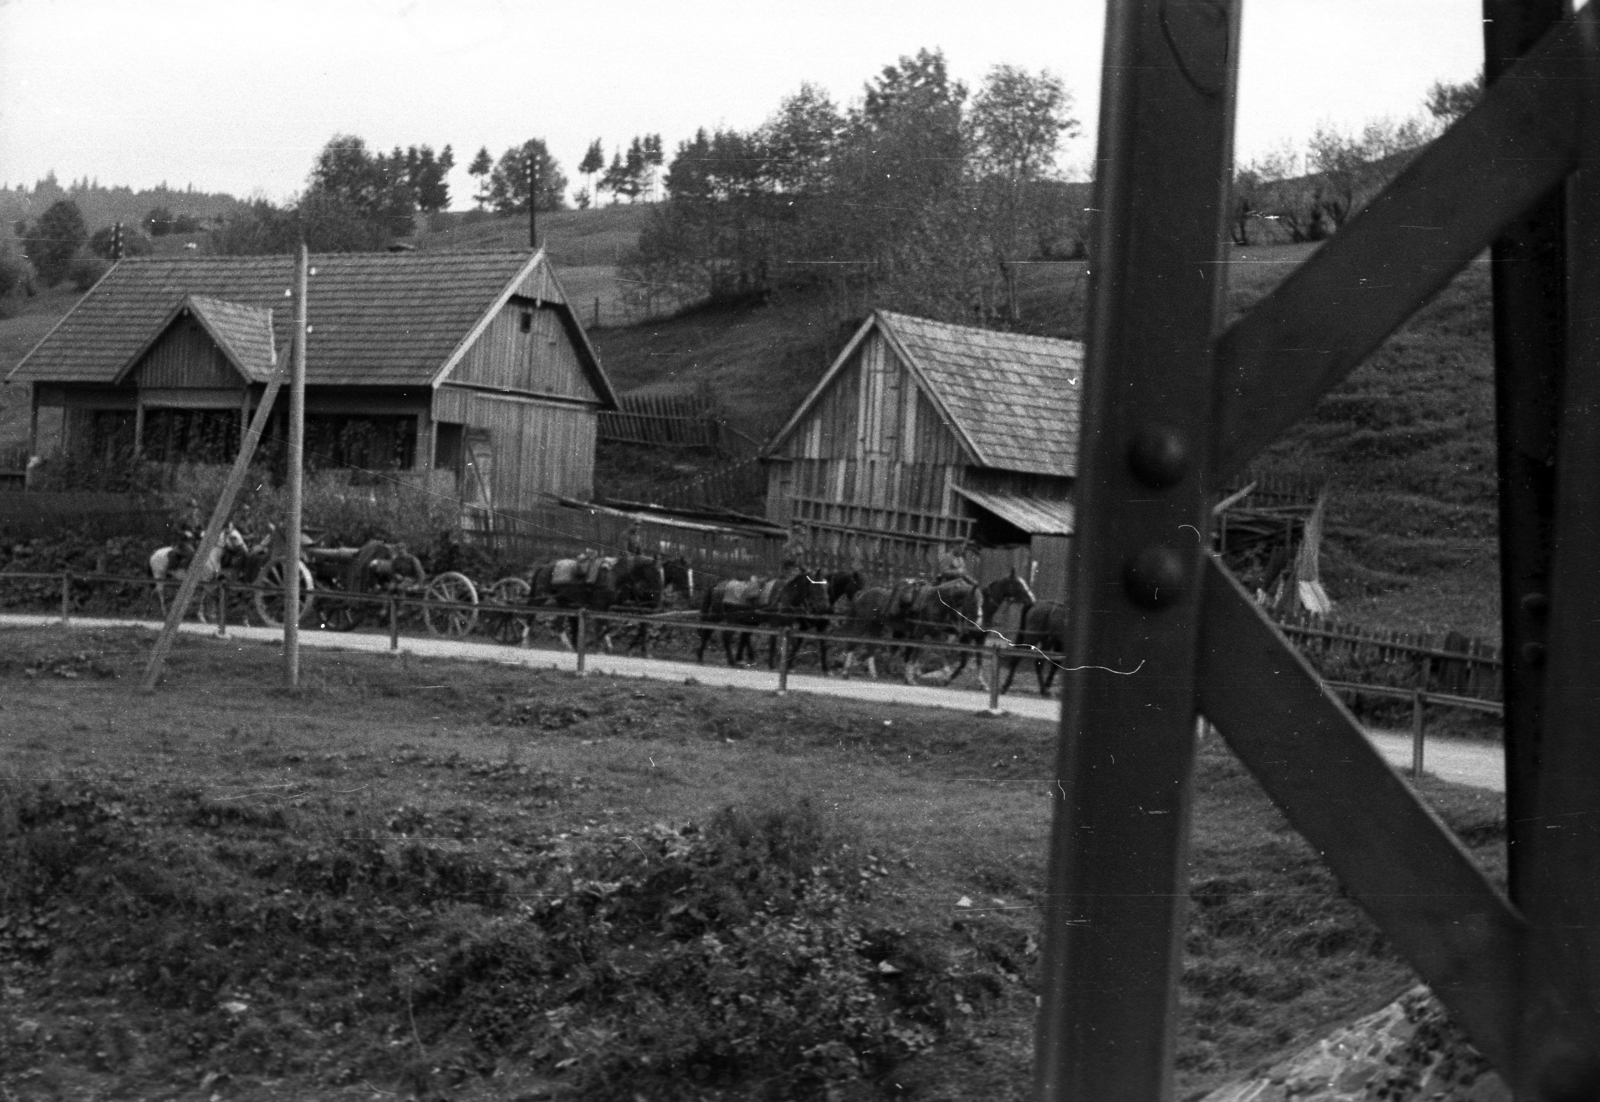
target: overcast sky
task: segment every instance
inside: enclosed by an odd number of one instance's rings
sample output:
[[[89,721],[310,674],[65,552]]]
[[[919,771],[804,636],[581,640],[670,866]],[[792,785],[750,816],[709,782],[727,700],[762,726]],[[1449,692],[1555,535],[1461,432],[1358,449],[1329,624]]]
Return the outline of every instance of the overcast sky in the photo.
[[[530,136],[542,136],[571,179],[589,141],[601,137],[608,153],[638,133],[661,133],[668,154],[698,127],[753,128],[805,79],[824,86],[843,106],[885,65],[922,47],[943,49],[953,74],[975,88],[992,65],[1004,63],[1058,72],[1073,94],[1083,133],[1065,151],[1062,166],[1080,171],[1093,157],[1104,5],[1094,0],[643,0],[513,2],[509,0],[0,0],[0,183],[30,183],[52,169],[64,183],[82,176],[141,188],[161,183],[284,200],[302,187],[315,152],[336,132],[358,134],[376,149],[412,144],[453,145],[459,165],[451,185],[457,208],[469,205],[465,164],[481,145],[496,155]],[[1289,141],[1299,147],[1320,122],[1351,130],[1372,118],[1414,115],[1433,80],[1467,80],[1481,65],[1480,0],[1245,0],[1237,148],[1245,161]]]

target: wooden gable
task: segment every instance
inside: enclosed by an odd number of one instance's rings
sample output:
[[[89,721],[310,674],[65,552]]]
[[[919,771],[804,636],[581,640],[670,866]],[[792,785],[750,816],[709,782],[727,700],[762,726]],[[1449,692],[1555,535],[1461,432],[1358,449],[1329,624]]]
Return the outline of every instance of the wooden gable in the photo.
[[[603,400],[584,365],[560,308],[516,293],[501,307],[447,378],[446,384],[487,387],[535,396],[575,400],[600,405]]]
[[[247,381],[196,317],[190,313],[176,318],[134,364],[128,377],[142,389],[206,389],[243,388]]]

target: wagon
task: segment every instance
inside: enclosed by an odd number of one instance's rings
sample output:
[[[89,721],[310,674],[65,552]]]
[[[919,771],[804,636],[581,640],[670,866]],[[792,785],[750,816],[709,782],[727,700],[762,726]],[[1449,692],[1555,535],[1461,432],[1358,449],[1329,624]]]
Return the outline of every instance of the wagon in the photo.
[[[332,630],[349,631],[363,624],[383,606],[370,598],[389,597],[421,599],[423,623],[431,634],[458,638],[467,635],[477,624],[479,598],[474,583],[464,575],[451,570],[428,578],[419,560],[400,546],[373,539],[359,547],[323,547],[303,544],[299,566],[301,579],[300,622],[306,624],[314,607],[321,609],[320,624]],[[283,624],[284,556],[278,555],[264,566],[256,578],[255,608],[262,621],[274,626]]]

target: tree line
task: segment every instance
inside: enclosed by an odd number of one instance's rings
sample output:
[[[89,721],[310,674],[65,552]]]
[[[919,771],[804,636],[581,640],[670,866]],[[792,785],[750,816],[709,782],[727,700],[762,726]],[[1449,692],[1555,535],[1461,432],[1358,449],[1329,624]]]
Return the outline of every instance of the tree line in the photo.
[[[860,100],[842,109],[818,86],[808,83],[782,101],[766,122],[753,130],[703,129],[679,144],[663,177],[667,201],[654,209],[626,266],[634,285],[688,301],[768,294],[776,287],[798,285],[851,288],[879,303],[946,318],[990,317],[1003,307],[1012,262],[1083,255],[1083,188],[1067,185],[1056,164],[1062,140],[1079,132],[1071,95],[1058,75],[1002,65],[991,70],[975,93],[949,75],[943,52],[923,50],[898,60],[865,84]]]
[[[1423,105],[1424,113],[1398,122],[1388,119],[1370,121],[1358,132],[1345,132],[1331,126],[1319,126],[1310,138],[1303,158],[1287,145],[1235,168],[1232,191],[1231,230],[1234,243],[1242,246],[1274,240],[1317,241],[1331,236],[1373,198],[1430,141],[1480,101],[1485,87],[1481,75],[1459,83],[1436,81],[1427,92]]]

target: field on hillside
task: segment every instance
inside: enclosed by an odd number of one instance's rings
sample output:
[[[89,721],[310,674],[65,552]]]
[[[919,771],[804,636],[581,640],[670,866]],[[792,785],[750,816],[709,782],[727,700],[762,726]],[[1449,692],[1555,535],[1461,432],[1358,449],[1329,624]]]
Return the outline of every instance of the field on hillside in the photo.
[[[279,691],[276,647],[181,637],[157,695],[133,693],[148,634],[0,628],[0,904],[0,1089],[10,1097],[299,1099],[404,1094],[428,1098],[894,1097],[987,1100],[1026,1097],[1053,741],[1047,723],[395,657],[306,652],[299,695]],[[1186,1100],[1342,1019],[1384,1004],[1412,982],[1374,930],[1225,750],[1209,739],[1200,749],[1177,1095]],[[1503,865],[1503,812],[1497,796],[1425,781],[1424,794],[1491,870]]]

